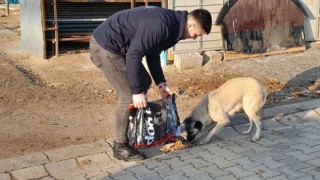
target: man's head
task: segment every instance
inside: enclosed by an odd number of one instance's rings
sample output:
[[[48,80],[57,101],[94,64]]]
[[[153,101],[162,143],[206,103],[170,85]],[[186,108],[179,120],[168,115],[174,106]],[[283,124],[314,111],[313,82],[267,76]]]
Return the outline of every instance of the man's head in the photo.
[[[209,34],[211,30],[212,22],[212,18],[210,12],[204,9],[197,9],[188,13],[188,16],[184,31],[183,38],[184,39],[192,38],[195,39],[199,36],[201,36],[205,34]]]

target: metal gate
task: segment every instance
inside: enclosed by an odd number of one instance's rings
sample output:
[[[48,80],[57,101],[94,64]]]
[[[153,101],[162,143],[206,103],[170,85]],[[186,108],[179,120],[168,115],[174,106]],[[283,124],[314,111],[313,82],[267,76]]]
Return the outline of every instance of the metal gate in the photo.
[[[217,17],[223,5],[226,0],[169,0],[168,3],[168,7],[169,9],[178,10],[186,10],[189,12],[195,9],[201,8],[206,9],[211,13],[212,17],[213,23],[210,34],[199,37],[195,40],[191,39],[186,40],[182,40],[172,48],[171,47],[170,52],[174,53],[193,52],[205,51],[222,49],[221,31],[219,26],[215,26],[214,24]]]

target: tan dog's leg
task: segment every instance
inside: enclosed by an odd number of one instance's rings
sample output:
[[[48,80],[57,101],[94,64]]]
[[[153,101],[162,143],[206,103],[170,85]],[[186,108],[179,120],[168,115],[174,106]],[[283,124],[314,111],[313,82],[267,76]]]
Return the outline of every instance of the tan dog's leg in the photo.
[[[217,122],[216,126],[212,129],[204,140],[205,141],[200,142],[200,144],[207,144],[214,135],[215,135],[223,129],[230,121],[226,114],[220,106],[213,107],[211,106],[215,106],[211,104],[209,104],[207,105],[211,107],[209,107],[207,108],[211,108],[215,112],[209,111],[209,117],[216,122]]]
[[[245,99],[244,101],[244,106],[243,108],[248,117],[250,121],[250,126],[247,132],[251,133],[249,132],[253,129],[252,128],[253,121],[256,127],[256,132],[254,136],[252,138],[253,141],[257,141],[260,139],[261,131],[262,127],[261,126],[262,113],[263,101],[256,101],[256,103],[246,103]],[[249,104],[251,105],[246,105]]]

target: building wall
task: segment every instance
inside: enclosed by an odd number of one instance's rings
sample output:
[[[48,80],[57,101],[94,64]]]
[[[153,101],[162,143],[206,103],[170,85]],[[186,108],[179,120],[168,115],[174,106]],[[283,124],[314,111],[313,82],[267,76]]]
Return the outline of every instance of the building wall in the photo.
[[[20,0],[20,13],[21,33],[21,37],[22,45],[23,49],[29,52],[34,55],[44,58],[45,56],[45,49],[43,33],[42,28],[42,24],[41,11],[40,0]]]
[[[301,3],[304,7],[308,14],[308,17],[305,19],[304,24],[305,30],[304,28],[305,34],[305,40],[307,41],[311,41],[320,40],[320,31],[319,27],[320,21],[320,0],[300,0]]]
[[[211,32],[209,35],[205,35],[202,37],[197,38],[197,40],[190,39],[188,40],[182,40],[176,45],[172,48],[171,47],[170,52],[177,53],[187,52],[194,51],[200,51],[215,50],[222,49],[222,43],[220,26],[218,26],[214,25],[216,19],[223,5],[226,0],[172,0],[168,0],[168,7],[169,9],[180,10],[184,10],[191,11],[195,9],[201,8],[206,9],[211,13],[213,22]]]

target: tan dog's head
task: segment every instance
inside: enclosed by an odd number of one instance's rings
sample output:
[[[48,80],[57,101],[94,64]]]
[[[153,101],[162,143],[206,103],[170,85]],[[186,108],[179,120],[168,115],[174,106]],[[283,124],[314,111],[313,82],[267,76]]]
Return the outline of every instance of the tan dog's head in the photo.
[[[191,142],[191,141],[195,140],[196,136],[201,132],[203,125],[204,124],[200,121],[196,120],[191,117],[187,117],[184,121],[183,123],[185,124],[185,128],[187,133],[187,141]]]

